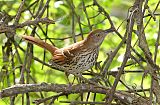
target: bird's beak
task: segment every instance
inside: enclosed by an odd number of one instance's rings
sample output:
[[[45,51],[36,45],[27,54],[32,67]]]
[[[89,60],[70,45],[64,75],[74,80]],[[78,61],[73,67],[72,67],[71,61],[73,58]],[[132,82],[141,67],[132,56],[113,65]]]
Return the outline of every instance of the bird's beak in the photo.
[[[111,32],[114,32],[116,30],[113,28],[109,28],[111,29],[107,29],[103,31],[107,34]]]

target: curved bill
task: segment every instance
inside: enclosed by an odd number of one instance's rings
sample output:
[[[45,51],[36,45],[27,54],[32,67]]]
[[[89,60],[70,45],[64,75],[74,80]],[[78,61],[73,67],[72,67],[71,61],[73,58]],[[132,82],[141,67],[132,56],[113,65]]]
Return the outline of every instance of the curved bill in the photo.
[[[114,32],[116,30],[113,28],[108,29],[104,30],[106,34],[107,33]]]

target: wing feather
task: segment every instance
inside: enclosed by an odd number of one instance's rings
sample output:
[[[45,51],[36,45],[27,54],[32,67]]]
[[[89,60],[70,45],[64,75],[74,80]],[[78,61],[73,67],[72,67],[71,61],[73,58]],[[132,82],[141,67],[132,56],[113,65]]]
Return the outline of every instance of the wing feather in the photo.
[[[75,44],[69,45],[71,46],[66,47],[56,50],[52,59],[53,62],[59,65],[67,64],[71,64],[70,63],[75,56],[76,56],[78,50],[79,51],[84,48],[82,48],[83,46],[82,47],[83,41],[81,41],[79,42]]]

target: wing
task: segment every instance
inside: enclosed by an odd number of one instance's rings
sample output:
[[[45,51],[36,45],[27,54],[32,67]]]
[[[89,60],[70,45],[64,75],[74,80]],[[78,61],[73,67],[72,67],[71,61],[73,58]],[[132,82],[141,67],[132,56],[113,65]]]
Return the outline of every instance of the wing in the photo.
[[[57,50],[54,54],[53,58],[52,59],[53,62],[59,65],[67,64],[71,63],[69,62],[73,60],[71,59],[73,59],[75,55],[71,53],[69,52],[71,51],[65,50]]]
[[[77,53],[79,50],[80,52],[82,48],[83,50],[83,41],[80,41],[80,42],[73,44],[67,47],[66,47],[56,50],[52,59],[52,63],[53,62],[59,65],[68,64],[70,64],[73,60],[76,55],[77,57]]]

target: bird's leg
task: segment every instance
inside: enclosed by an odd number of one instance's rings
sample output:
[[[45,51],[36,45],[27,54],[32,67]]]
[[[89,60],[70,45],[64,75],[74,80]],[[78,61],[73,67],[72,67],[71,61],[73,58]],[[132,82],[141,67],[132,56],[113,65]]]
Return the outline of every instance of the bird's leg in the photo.
[[[77,73],[78,72],[74,72],[73,74],[77,79],[78,82],[80,83],[80,82],[85,80],[86,78],[83,77],[81,72]]]
[[[73,85],[74,82],[76,77],[75,76],[73,72],[69,70],[65,71],[65,73],[67,82],[71,85]],[[70,74],[74,75],[74,77],[72,82],[70,82],[69,77]]]
[[[71,84],[69,80],[69,77],[70,73],[66,71],[65,72],[65,76],[67,83]]]
[[[75,73],[73,74],[74,76],[73,84],[75,79],[76,79],[78,83],[83,83],[83,80],[81,79],[82,75],[81,73]]]
[[[91,80],[87,79],[83,77],[81,72],[79,73],[74,73],[75,77],[79,78],[80,79],[85,82],[89,83],[101,88],[108,89],[106,87],[102,86],[95,82]]]
[[[67,82],[71,85],[75,82],[75,80],[76,78],[79,83],[80,83],[81,80],[85,80],[81,78],[84,78],[81,73],[76,72],[72,70],[68,70],[66,71],[65,72]],[[69,80],[69,76],[70,74],[74,75],[73,81],[71,83]]]
[[[75,75],[72,82],[72,84],[73,84],[76,78]]]

